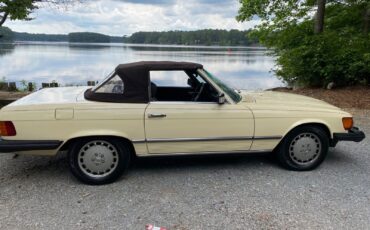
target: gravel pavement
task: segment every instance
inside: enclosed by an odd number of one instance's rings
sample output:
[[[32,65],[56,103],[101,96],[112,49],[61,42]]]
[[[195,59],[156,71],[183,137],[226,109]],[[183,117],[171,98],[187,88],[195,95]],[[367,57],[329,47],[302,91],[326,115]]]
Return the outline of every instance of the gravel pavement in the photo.
[[[69,173],[66,160],[64,155],[53,158],[21,156],[13,159],[13,154],[0,154],[0,229],[145,229],[145,224],[151,223],[171,229],[347,229],[370,229],[370,138],[360,143],[339,143],[336,149],[331,149],[326,160],[318,169],[308,172],[294,172],[281,169],[269,156],[244,156],[141,159],[137,161],[128,174],[115,183],[104,186],[88,186],[80,183]],[[357,115],[357,124],[370,136],[370,117],[368,112]]]

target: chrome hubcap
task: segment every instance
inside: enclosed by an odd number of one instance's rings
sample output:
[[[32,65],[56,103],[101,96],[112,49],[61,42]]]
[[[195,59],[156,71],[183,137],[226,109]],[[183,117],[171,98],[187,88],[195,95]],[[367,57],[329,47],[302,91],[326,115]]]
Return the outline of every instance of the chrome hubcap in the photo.
[[[312,133],[302,133],[295,137],[291,143],[289,149],[289,153],[291,158],[296,164],[303,165],[307,165],[313,162],[320,156],[321,152],[321,142],[318,136]]]
[[[82,147],[79,152],[78,157],[78,163],[81,170],[87,175],[95,178],[99,178],[107,176],[113,172],[116,168],[118,164],[119,159],[117,149],[111,144],[109,142],[96,140],[98,141],[93,141],[89,142]]]

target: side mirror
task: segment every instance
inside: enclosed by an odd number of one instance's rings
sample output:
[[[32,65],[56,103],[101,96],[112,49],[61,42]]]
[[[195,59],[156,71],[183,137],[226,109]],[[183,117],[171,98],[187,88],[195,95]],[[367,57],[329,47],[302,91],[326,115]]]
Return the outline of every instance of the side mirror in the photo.
[[[225,104],[226,100],[225,96],[223,93],[219,95],[218,98],[218,104],[221,104],[219,105],[224,104]]]

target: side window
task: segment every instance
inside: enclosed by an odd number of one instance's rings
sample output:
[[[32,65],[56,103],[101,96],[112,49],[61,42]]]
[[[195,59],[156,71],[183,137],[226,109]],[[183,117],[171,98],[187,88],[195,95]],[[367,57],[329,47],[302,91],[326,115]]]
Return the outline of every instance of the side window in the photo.
[[[123,94],[124,92],[124,84],[121,78],[117,75],[116,75],[113,77],[105,83],[94,92],[99,93],[108,93],[119,94]]]
[[[190,87],[188,86],[188,82],[189,76],[183,71],[151,71],[150,74],[151,81],[158,86],[169,87]]]
[[[188,102],[215,102],[218,100],[217,91],[196,72],[194,71],[150,71],[151,88],[150,92],[151,96],[151,101]]]

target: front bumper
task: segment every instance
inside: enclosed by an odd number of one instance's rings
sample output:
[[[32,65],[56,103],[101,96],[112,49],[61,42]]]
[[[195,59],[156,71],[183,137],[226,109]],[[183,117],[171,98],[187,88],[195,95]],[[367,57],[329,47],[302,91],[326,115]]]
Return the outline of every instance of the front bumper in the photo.
[[[41,150],[53,150],[58,148],[62,143],[62,141],[49,140],[45,141],[22,140],[8,140],[0,139],[0,153],[7,153],[24,151]]]
[[[365,133],[357,128],[358,127],[354,127],[346,133],[334,133],[333,135],[332,146],[335,146],[338,142],[339,141],[348,141],[361,142],[365,137]]]

